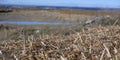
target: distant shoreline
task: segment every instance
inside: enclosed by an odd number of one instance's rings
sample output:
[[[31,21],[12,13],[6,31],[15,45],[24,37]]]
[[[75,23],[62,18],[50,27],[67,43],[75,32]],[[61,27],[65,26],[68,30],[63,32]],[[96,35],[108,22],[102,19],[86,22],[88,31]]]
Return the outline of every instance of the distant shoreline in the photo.
[[[5,8],[25,8],[38,9],[56,9],[69,10],[120,10],[120,8],[115,8],[101,7],[86,7],[72,6],[41,6],[27,5],[2,5],[1,3],[0,7]]]

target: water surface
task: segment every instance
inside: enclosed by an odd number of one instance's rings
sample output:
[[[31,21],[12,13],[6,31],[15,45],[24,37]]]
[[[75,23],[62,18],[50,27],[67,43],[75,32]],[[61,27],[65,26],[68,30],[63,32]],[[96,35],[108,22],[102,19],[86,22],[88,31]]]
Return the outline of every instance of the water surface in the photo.
[[[46,24],[55,25],[64,25],[62,24],[66,25],[71,24],[70,22],[35,22],[23,21],[0,21],[0,24],[11,24],[24,25],[48,25]]]

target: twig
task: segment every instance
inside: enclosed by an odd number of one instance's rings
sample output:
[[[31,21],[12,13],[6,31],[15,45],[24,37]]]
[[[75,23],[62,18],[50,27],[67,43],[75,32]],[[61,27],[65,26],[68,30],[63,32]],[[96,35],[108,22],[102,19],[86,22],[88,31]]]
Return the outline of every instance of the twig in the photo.
[[[100,58],[100,60],[103,60],[103,57],[105,53],[105,49],[104,49]]]
[[[106,51],[107,51],[108,54],[106,55],[109,57],[111,57],[111,55],[109,51],[109,50],[105,44],[102,45],[104,46]]]

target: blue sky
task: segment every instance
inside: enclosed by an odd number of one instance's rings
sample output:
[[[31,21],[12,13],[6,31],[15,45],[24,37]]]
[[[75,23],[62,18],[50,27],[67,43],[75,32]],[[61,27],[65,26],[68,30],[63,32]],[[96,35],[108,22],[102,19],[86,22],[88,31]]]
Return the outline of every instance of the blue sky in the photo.
[[[120,0],[0,0],[0,4],[10,4],[23,5],[44,5],[57,6],[73,6],[86,7],[102,7],[115,8],[120,8]]]

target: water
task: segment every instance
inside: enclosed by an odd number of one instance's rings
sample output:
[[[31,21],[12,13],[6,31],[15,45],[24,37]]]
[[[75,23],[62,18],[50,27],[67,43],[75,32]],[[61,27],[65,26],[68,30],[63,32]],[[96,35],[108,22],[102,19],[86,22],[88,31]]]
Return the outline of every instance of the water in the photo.
[[[0,21],[0,24],[11,24],[24,25],[48,25],[46,24],[55,25],[64,25],[62,24],[66,25],[71,24],[70,22],[35,22],[23,21]]]

